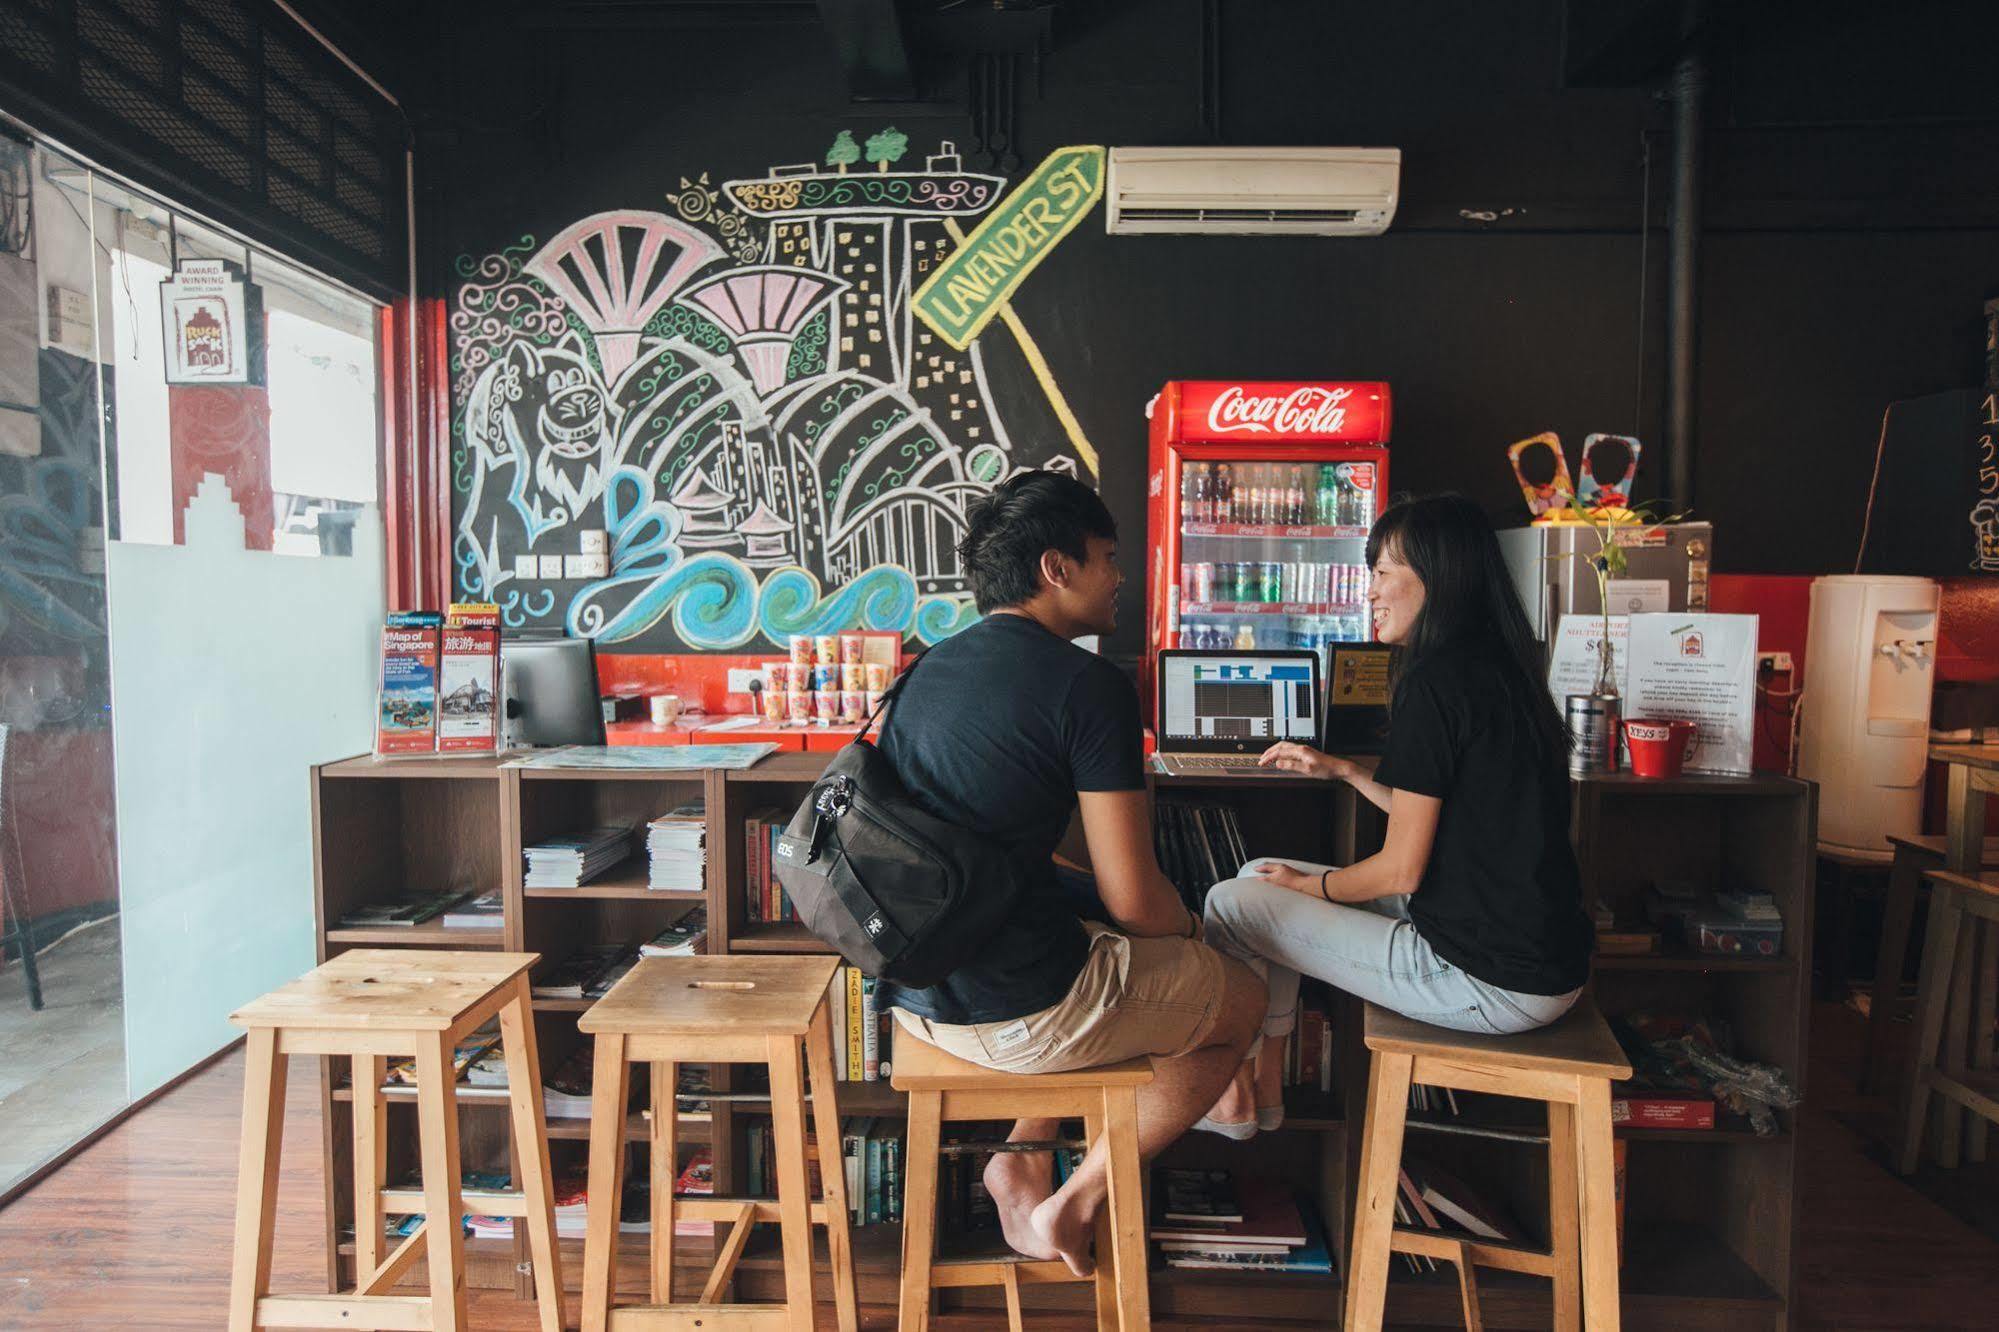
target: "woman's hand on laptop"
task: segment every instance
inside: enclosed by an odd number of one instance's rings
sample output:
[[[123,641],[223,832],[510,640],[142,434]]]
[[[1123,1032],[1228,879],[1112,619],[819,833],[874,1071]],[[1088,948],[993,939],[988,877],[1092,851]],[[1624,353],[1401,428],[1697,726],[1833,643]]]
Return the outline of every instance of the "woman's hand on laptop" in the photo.
[[[1286,741],[1274,744],[1259,757],[1259,765],[1300,773],[1304,775],[1327,780],[1347,780],[1361,771],[1351,760],[1326,754],[1308,746]]]

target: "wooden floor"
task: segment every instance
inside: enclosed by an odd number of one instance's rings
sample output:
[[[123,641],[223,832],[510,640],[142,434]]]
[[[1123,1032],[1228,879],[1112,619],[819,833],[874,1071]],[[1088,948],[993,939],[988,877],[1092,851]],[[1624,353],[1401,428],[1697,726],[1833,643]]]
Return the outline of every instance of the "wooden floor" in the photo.
[[[67,1329],[91,1328],[213,1329],[222,1325],[226,1293],[241,1079],[241,1058],[234,1055],[134,1116],[0,1215],[0,1328]],[[1850,1093],[1854,1016],[1823,1004],[1814,1018],[1813,1109],[1801,1118],[1800,1292],[1793,1327],[1894,1329],[1991,1328],[1999,1317],[1999,1243],[1960,1221],[1886,1172],[1868,1153],[1865,1136],[1849,1126],[1859,1105]],[[321,1192],[314,1082],[301,1071],[292,1079],[274,1271],[279,1289],[318,1290],[325,1274],[317,1236]],[[533,1328],[532,1307],[505,1295],[474,1292],[473,1326],[498,1331]],[[957,1316],[936,1320],[946,1329],[992,1326],[992,1319]],[[866,1327],[892,1328],[892,1309],[864,1309]],[[1082,1319],[1036,1319],[1036,1327],[1073,1329],[1088,1326]]]

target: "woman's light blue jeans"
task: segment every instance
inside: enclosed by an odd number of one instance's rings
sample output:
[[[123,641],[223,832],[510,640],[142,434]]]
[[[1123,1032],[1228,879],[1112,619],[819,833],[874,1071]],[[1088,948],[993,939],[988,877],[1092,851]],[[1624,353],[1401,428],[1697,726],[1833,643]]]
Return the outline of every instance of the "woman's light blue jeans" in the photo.
[[[1569,1011],[1581,990],[1554,997],[1508,991],[1483,982],[1436,955],[1410,920],[1406,894],[1353,905],[1328,902],[1280,887],[1256,875],[1257,865],[1284,864],[1315,878],[1330,867],[1300,861],[1260,858],[1243,865],[1239,877],[1213,886],[1205,906],[1205,939],[1214,949],[1247,962],[1265,978],[1269,999],[1263,1034],[1280,1037],[1294,1030],[1301,972],[1403,1015],[1449,1029],[1499,1035],[1515,1034],[1548,1025]]]

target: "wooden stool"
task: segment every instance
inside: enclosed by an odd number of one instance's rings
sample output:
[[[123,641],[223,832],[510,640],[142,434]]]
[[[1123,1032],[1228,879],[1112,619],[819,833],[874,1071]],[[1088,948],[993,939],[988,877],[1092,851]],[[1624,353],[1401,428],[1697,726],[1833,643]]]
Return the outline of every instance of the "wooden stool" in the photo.
[[[1347,1289],[1346,1328],[1378,1329],[1382,1326],[1391,1253],[1409,1253],[1449,1261],[1458,1267],[1468,1327],[1480,1327],[1474,1264],[1552,1277],[1555,1329],[1575,1329],[1580,1324],[1596,1332],[1619,1327],[1610,1081],[1630,1077],[1631,1068],[1592,1000],[1584,996],[1560,1021],[1540,1030],[1505,1038],[1444,1030],[1367,1004],[1363,1039],[1373,1055]],[[1419,1084],[1544,1101],[1548,1108],[1551,1250],[1544,1252],[1496,1242],[1458,1239],[1394,1225],[1409,1087]]]
[[[1136,1088],[1153,1080],[1150,1057],[1069,1072],[1025,1075],[998,1072],[964,1061],[898,1028],[891,1085],[909,1093],[904,1192],[899,1330],[917,1332],[928,1326],[932,1288],[1000,1285],[1004,1291],[1010,1329],[1021,1329],[1019,1284],[1095,1281],[1097,1328],[1133,1331],[1151,1326],[1141,1178],[1137,1147]],[[944,1122],[1024,1118],[1082,1118],[1088,1145],[1106,1135],[1109,1149],[1109,1200],[1097,1219],[1095,1277],[1077,1278],[1062,1260],[1036,1260],[1017,1255],[939,1261],[936,1252],[936,1205],[941,1127]]]
[[[1999,992],[1993,980],[1999,969],[1994,927],[1999,924],[1999,874],[1963,875],[1939,868],[1925,873],[1931,896],[1915,1013],[1915,1042],[1910,1063],[1898,1168],[1906,1176],[1917,1166],[1933,1090],[1939,1097],[1937,1163],[1949,1169],[1958,1164],[1963,1117],[1960,1107],[1978,1117],[1978,1122],[1999,1122],[1999,1078],[1990,1073],[1992,1037]],[[1983,1133],[1974,1134],[1969,1154],[1975,1160],[1983,1160]]]
[[[560,1332],[562,1283],[555,1237],[549,1157],[527,974],[537,953],[395,949],[352,949],[233,1013],[230,1021],[248,1030],[243,1122],[228,1327],[233,1332],[259,1327],[369,1327],[463,1332],[468,1327],[462,1218],[469,1212],[526,1219],[542,1332]],[[268,1295],[288,1054],[351,1056],[353,1073],[357,1287],[353,1295],[277,1296]],[[466,1190],[461,1187],[454,1050],[459,1041],[497,1015],[508,1077],[512,1132],[520,1168],[519,1190]],[[412,1057],[416,1060],[422,1184],[418,1189],[387,1189],[386,1184],[386,1101],[380,1092],[386,1057]],[[426,1220],[383,1258],[384,1216],[389,1212],[422,1213]],[[385,1294],[420,1257],[428,1257],[430,1290],[426,1297]]]
[[[644,959],[580,1018],[579,1028],[595,1038],[582,1319],[584,1332],[620,1327],[813,1328],[812,1224],[826,1225],[838,1326],[844,1332],[856,1332],[858,1317],[827,1005],[827,989],[840,960],[829,955],[788,957],[705,956]],[[674,1098],[679,1062],[768,1064],[777,1198],[675,1198],[677,1125]],[[651,1184],[650,1305],[613,1309],[630,1069],[631,1063],[651,1064],[650,1180]],[[732,1305],[719,1303],[756,1222],[778,1222],[782,1237],[786,1298],[783,1305]],[[733,1222],[697,1304],[672,1304],[673,1240],[676,1218]],[[808,1196],[801,1050],[808,1066],[824,1198],[815,1202]]]
[[[1916,901],[1926,885],[1924,875],[1927,870],[1946,868],[1946,839],[1943,835],[1889,836],[1894,851],[1885,897],[1869,1011],[1867,1043],[1858,1085],[1863,1092],[1879,1092],[1887,1086],[1888,1028],[1894,1017],[1907,1005],[1899,993]],[[1999,870],[1999,838],[1984,838],[1980,869]]]

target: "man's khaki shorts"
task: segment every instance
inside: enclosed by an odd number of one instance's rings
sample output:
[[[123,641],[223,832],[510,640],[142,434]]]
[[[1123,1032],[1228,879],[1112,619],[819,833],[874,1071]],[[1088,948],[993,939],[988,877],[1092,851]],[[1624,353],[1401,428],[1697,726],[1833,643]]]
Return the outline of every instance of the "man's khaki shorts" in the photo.
[[[1143,1055],[1178,1056],[1204,1045],[1218,1017],[1225,983],[1223,959],[1203,943],[1182,937],[1134,937],[1086,920],[1091,939],[1086,963],[1068,994],[1054,1006],[1012,1021],[959,1025],[933,1022],[899,1009],[893,1010],[898,1023],[908,1032],[960,1058],[1004,1073],[1058,1072],[1119,1062]]]

